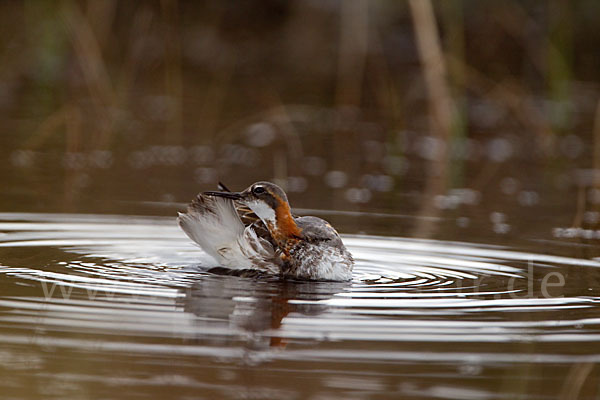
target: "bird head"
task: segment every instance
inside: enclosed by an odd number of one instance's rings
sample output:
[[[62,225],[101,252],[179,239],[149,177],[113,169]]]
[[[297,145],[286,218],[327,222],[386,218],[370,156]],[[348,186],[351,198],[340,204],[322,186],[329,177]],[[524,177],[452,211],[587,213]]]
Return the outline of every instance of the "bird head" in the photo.
[[[204,192],[204,195],[214,196],[226,198],[238,201],[251,209],[265,224],[273,236],[277,241],[277,237],[299,237],[301,231],[296,224],[292,215],[286,194],[280,187],[270,182],[261,181],[253,184],[242,192],[214,191]]]

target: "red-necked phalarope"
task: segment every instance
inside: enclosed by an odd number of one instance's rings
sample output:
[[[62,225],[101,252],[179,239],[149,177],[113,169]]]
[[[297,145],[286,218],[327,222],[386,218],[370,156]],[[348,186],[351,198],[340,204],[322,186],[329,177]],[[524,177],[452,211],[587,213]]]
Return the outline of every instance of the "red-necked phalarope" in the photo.
[[[345,281],[352,278],[353,258],[342,242],[338,233],[328,222],[314,216],[294,217],[291,213],[286,194],[281,188],[271,182],[258,182],[241,192],[231,192],[220,183],[219,192],[205,192],[198,195],[189,205],[186,213],[179,213],[178,222],[185,233],[207,253],[213,257],[223,266],[233,269],[254,269],[299,279]]]

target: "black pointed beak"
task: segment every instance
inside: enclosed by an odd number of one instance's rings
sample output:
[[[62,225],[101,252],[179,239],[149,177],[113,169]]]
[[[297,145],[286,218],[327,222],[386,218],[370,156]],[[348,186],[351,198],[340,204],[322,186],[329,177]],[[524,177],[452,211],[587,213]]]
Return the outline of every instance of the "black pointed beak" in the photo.
[[[203,193],[204,195],[220,197],[226,198],[234,200],[238,200],[242,198],[242,194],[235,192],[226,192],[212,191],[208,191]]]

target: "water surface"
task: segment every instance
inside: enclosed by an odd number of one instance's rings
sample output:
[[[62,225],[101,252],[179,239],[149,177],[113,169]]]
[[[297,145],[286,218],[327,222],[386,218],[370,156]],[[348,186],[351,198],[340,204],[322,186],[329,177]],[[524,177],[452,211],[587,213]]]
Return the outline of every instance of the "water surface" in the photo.
[[[282,281],[276,278],[252,279],[218,275],[207,271],[214,262],[186,238],[171,218],[87,215],[5,213],[0,215],[0,378],[5,398],[67,398],[93,392],[95,398],[118,396],[122,397],[217,398],[408,398],[475,399],[554,398],[561,393],[568,397],[581,392],[583,399],[598,393],[600,350],[600,260],[519,251],[505,247],[442,241],[344,234],[344,241],[357,260],[352,283]]]

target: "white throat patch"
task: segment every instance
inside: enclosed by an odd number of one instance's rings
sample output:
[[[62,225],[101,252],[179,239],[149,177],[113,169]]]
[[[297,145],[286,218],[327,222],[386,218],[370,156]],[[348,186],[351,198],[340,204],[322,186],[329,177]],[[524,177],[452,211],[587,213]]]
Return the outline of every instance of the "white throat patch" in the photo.
[[[248,206],[263,222],[267,223],[269,222],[275,225],[276,221],[276,215],[274,210],[263,201],[254,201],[246,203]]]

